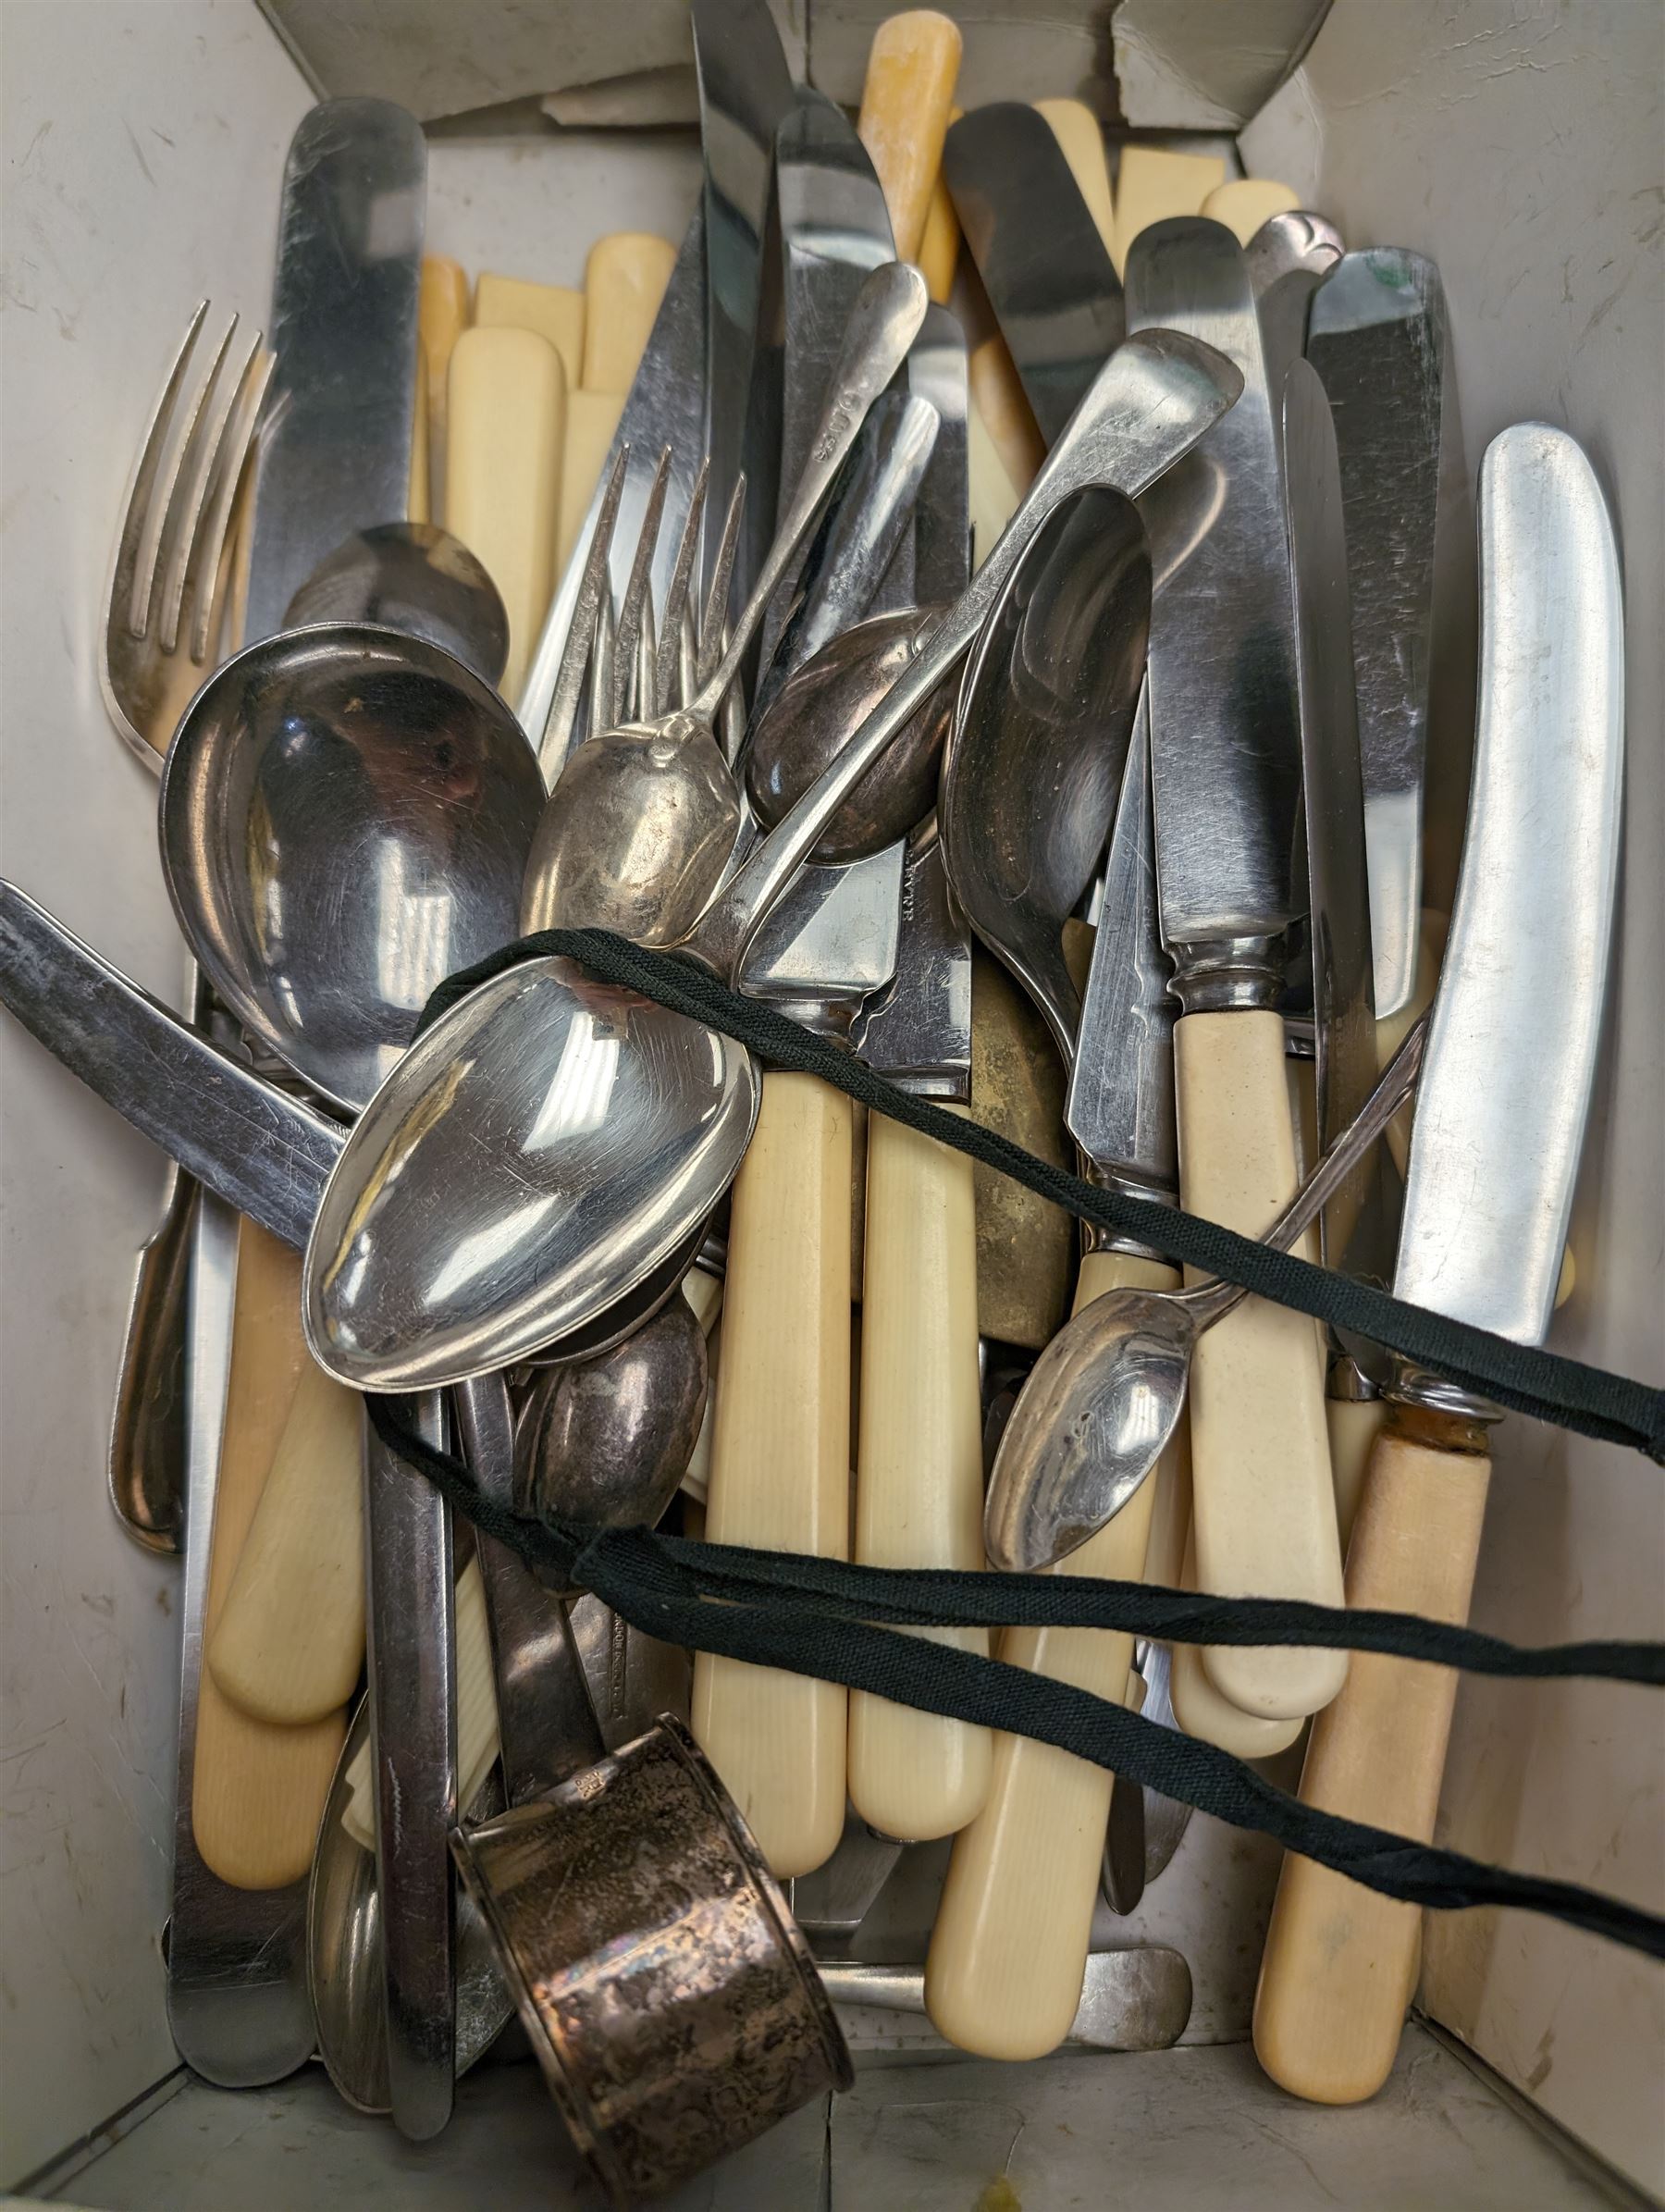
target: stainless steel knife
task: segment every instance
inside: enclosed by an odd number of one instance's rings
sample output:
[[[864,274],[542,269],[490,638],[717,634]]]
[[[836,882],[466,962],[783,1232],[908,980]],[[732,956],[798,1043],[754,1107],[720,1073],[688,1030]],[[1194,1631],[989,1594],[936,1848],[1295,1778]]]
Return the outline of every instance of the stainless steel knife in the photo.
[[[1375,248],[1345,255],[1312,300],[1306,355],[1317,371],[1334,410],[1353,601],[1353,648],[1363,775],[1376,1014],[1386,1019],[1405,1006],[1414,985],[1421,902],[1422,819],[1447,340],[1446,308],[1437,270],[1431,261],[1399,249]]]
[[[1530,1345],[1548,1334],[1589,1106],[1605,995],[1617,871],[1623,748],[1622,613],[1617,550],[1608,508],[1588,457],[1564,431],[1532,422],[1505,430],[1487,450],[1478,479],[1482,626],[1478,721],[1467,831],[1449,945],[1433,1011],[1416,1107],[1394,1292],[1409,1301]],[[1391,2070],[1415,1969],[1420,1915],[1294,1856],[1285,1860],[1254,2013],[1260,2062],[1286,2089],[1329,2104],[1373,2095]],[[1368,1468],[1349,1555],[1348,1601],[1461,1622],[1467,1614],[1484,1515],[1493,1408],[1429,1373],[1401,1368],[1390,1390],[1395,1403]],[[1449,1671],[1360,1654],[1338,1699],[1315,1722],[1300,1791],[1304,1802],[1423,1841],[1432,1836],[1457,1678]]]
[[[1276,438],[1252,285],[1242,249],[1224,227],[1199,217],[1161,222],[1135,240],[1124,269],[1129,327],[1172,327],[1216,345],[1244,375],[1244,393],[1190,458],[1190,489],[1144,501],[1154,567],[1170,569],[1153,600],[1148,676],[1160,914],[1181,1012],[1174,1032],[1181,1194],[1186,1208],[1256,1236],[1295,1191],[1296,1168],[1278,1005],[1289,933],[1307,908],[1301,849],[1301,763],[1294,669],[1290,587]],[[1202,1589],[1341,1602],[1342,1576],[1319,1369],[1308,1319],[1252,1299],[1200,1342],[1190,1398],[1196,1566]],[[1344,1652],[1212,1650],[1203,1658],[1215,1686],[1242,1711],[1275,1720],[1317,1711],[1333,1697],[1347,1671]],[[1164,558],[1164,537],[1178,528],[1188,539],[1177,565]]]
[[[989,295],[1042,436],[1049,444],[1058,436],[1092,379],[1126,334],[1122,286],[1060,145],[1045,117],[1026,103],[1000,102],[975,108],[953,124],[944,141],[943,169],[964,237]]]

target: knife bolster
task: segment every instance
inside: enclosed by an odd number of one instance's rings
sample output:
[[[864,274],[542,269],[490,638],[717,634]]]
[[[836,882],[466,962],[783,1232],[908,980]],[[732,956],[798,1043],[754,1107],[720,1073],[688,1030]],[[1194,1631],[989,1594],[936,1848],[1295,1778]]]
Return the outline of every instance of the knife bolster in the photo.
[[[1402,1412],[1398,1425],[1413,1434],[1427,1427],[1437,1433],[1439,1449],[1489,1452],[1486,1431],[1503,1417],[1503,1409],[1478,1394],[1466,1390],[1446,1377],[1410,1362],[1397,1363],[1393,1378],[1383,1390]],[[1427,1416],[1422,1424],[1402,1417],[1412,1413]]]
[[[1168,987],[1185,1014],[1276,1008],[1285,990],[1288,946],[1284,934],[1240,936],[1170,944],[1167,948],[1176,967]]]
[[[1151,1183],[1113,1166],[1094,1162],[1082,1155],[1079,1170],[1092,1185],[1143,1204],[1177,1205],[1178,1190]],[[1168,1256],[1150,1243],[1089,1220],[1080,1222],[1080,1248],[1082,1260],[1094,1254],[1119,1254],[1165,1264]]]

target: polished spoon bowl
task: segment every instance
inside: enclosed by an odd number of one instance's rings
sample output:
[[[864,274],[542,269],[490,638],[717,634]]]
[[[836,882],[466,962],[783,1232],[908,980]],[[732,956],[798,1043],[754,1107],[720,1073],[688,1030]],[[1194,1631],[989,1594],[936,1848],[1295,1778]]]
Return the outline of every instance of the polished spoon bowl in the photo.
[[[758,628],[816,521],[869,412],[904,361],[929,303],[919,270],[894,261],[871,271],[856,298],[820,422],[797,488],[746,605],[734,622],[726,647],[693,698],[672,712],[598,734],[569,756],[538,824],[521,908],[524,929],[608,925],[643,944],[675,945],[689,935],[734,852],[743,816],[734,773],[717,741],[713,722],[744,661]]]
[[[429,994],[443,978],[516,935],[519,892],[544,785],[530,747],[507,706],[481,678],[439,647],[364,624],[342,624],[281,633],[233,656],[201,688],[183,717],[163,771],[158,817],[164,873],[183,933],[216,994],[248,1031],[327,1101],[349,1111],[363,1106],[401,1058]]]
[[[749,1051],[720,1032],[591,976],[575,962],[548,957],[517,965],[470,994],[411,1047],[361,1118],[331,1175],[307,1249],[302,1311],[310,1348],[326,1370],[360,1388],[400,1390],[511,1366],[626,1293],[684,1239],[732,1182],[756,1122],[761,1077]],[[833,815],[895,735],[965,656],[1032,538],[1064,499],[1093,484],[1135,495],[1197,442],[1241,389],[1236,369],[1212,348],[1171,332],[1148,332],[1120,347],[1100,373],[980,572],[936,624],[908,669],[787,817],[761,841],[682,941],[683,953],[732,982],[757,931]]]
[[[1165,1451],[1183,1409],[1196,1341],[1250,1293],[1218,1279],[1179,1291],[1115,1289],[1080,1309],[1050,1341],[1027,1378],[999,1441],[985,1511],[985,1546],[992,1563],[1002,1570],[1038,1572],[1067,1557],[1113,1518],[1136,1492]],[[1415,1085],[1425,1032],[1425,1019],[1411,1030],[1355,1119],[1321,1160],[1261,1240],[1275,1250],[1289,1250],[1385,1130]]]
[[[509,620],[502,598],[486,567],[462,541],[438,525],[397,521],[353,534],[321,562],[290,602],[284,620],[285,630],[325,624],[363,624],[388,628],[442,648],[494,688],[500,682],[509,656]]]

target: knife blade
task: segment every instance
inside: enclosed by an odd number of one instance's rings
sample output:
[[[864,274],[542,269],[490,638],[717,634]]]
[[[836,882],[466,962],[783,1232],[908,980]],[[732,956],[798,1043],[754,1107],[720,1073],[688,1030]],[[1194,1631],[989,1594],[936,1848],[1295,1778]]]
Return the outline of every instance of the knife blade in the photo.
[[[711,466],[701,555],[701,577],[708,584],[729,500],[743,472],[746,480],[746,504],[733,582],[737,599],[744,602],[762,564],[774,529],[782,451],[782,365],[773,327],[779,308],[778,275],[768,251],[776,133],[794,110],[795,92],[767,0],[692,0],[692,30],[701,121],[706,242],[705,451]]]
[[[561,661],[576,612],[586,557],[618,455],[628,447],[629,456],[610,546],[609,575],[613,595],[623,596],[662,449],[672,449],[667,500],[672,513],[685,513],[705,445],[705,216],[697,208],[689,224],[570,560],[549,609],[516,711],[539,757],[546,783],[553,785],[566,755],[555,758],[549,727]],[[654,605],[664,607],[678,533],[661,531],[651,573]],[[575,726],[568,737],[576,743],[584,732]]]
[[[1153,602],[1147,675],[1161,922],[1181,1011],[1174,1033],[1181,1197],[1186,1207],[1254,1236],[1293,1193],[1297,1178],[1277,1005],[1290,931],[1307,908],[1301,849],[1301,758],[1293,656],[1293,612],[1276,437],[1253,293],[1244,253],[1230,231],[1203,218],[1176,218],[1145,229],[1130,247],[1124,272],[1129,327],[1171,327],[1216,345],[1244,376],[1243,395],[1202,443],[1194,462],[1211,479],[1204,509],[1159,492],[1143,504],[1155,567],[1168,571]],[[1190,1394],[1194,1526],[1201,1588],[1340,1602],[1342,1575],[1321,1385],[1310,1322],[1252,1299],[1199,1343]],[[1218,1689],[1245,1712],[1276,1719],[1316,1711],[1333,1697],[1347,1669],[1345,1653],[1208,1650],[1204,1662]],[[1188,535],[1178,563],[1163,556],[1176,527]]]
[[[270,340],[276,361],[259,456],[245,636],[253,641],[278,632],[293,593],[348,536],[371,525],[405,518],[409,493],[426,187],[426,141],[413,117],[388,101],[353,98],[323,102],[304,117],[290,143],[282,189]]]
[[[1050,446],[1094,376],[1126,334],[1122,286],[1055,134],[1043,117],[1029,105],[1002,101],[974,109],[952,124],[944,145],[944,172],[960,226],[1017,365],[1038,426]]]
[[[1414,983],[1421,903],[1422,818],[1447,340],[1446,303],[1435,264],[1400,249],[1375,248],[1345,255],[1312,301],[1306,350],[1334,409],[1352,587],[1354,660],[1362,748],[1376,1014],[1386,1019],[1405,1006]]]
[[[1504,431],[1487,449],[1478,478],[1482,633],[1478,719],[1467,831],[1446,960],[1433,1009],[1412,1133],[1395,1294],[1529,1344],[1548,1334],[1593,1083],[1612,930],[1623,753],[1622,612],[1618,557],[1610,516],[1588,457],[1564,431],[1531,422]],[[1287,2089],[1330,2104],[1374,2095],[1392,2067],[1414,1971],[1421,1915],[1302,1860],[1286,1859],[1262,1968],[1253,2033],[1262,2065]],[[1430,1375],[1401,1367],[1391,1390],[1396,1403],[1371,1458],[1349,1553],[1348,1601],[1462,1622],[1468,1613],[1490,1469],[1486,1428],[1497,1410]],[[1361,1654],[1339,1698],[1315,1723],[1300,1789],[1304,1802],[1423,1841],[1432,1836],[1455,1690],[1452,1673]]]

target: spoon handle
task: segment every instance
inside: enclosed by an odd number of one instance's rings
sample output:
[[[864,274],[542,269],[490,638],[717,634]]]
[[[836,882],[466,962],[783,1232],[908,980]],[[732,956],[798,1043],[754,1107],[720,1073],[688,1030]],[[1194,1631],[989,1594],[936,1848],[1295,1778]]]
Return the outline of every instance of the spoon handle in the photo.
[[[734,624],[721,661],[691,706],[693,713],[709,722],[731,686],[770,603],[808,535],[869,412],[901,366],[923,320],[928,300],[924,280],[916,268],[892,261],[873,270],[862,285],[846,326],[844,345],[830,376],[826,404],[796,488],[751,594]]]
[[[697,922],[685,945],[722,975],[734,976],[753,936],[832,817],[881,754],[964,656],[1032,538],[1062,500],[1091,485],[1105,486],[1134,498],[1187,452],[1234,401],[1242,385],[1236,368],[1202,341],[1168,331],[1146,331],[1122,344],[1100,371],[995,546],[967,588],[930,630],[909,668],[781,822],[758,846]]]

